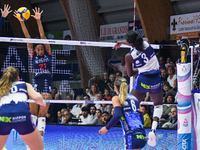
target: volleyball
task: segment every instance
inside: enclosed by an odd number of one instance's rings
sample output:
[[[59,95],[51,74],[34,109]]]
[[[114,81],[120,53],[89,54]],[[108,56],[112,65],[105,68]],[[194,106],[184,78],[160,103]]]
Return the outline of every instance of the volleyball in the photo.
[[[30,17],[30,10],[28,8],[24,7],[20,7],[17,11],[16,14],[17,18],[22,21],[25,21],[29,19]]]

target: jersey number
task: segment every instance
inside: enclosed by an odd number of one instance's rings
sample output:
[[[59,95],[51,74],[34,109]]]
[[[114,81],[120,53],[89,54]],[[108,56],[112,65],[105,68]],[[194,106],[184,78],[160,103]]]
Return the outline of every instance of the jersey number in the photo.
[[[131,106],[134,112],[135,110],[136,112],[136,107],[135,102],[132,98],[131,102]]]
[[[42,64],[39,64],[40,70],[46,69],[46,63]]]
[[[11,89],[11,93],[16,93],[18,90],[17,86],[13,86]]]
[[[147,63],[148,61],[148,56],[147,58],[145,53],[142,53],[141,58],[144,59],[144,63]]]

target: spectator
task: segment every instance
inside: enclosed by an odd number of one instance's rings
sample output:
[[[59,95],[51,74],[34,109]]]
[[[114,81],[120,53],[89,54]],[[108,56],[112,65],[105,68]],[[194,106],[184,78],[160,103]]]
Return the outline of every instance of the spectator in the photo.
[[[92,116],[87,112],[89,112],[87,107],[83,107],[82,110],[82,115],[80,116],[81,122],[81,123],[78,124],[88,125],[92,123]]]
[[[97,100],[100,101],[102,100],[103,96],[101,92],[100,92],[98,93],[97,94]],[[99,103],[95,104],[96,109],[100,109],[101,108],[101,104],[97,104]]]
[[[98,119],[96,116],[96,107],[95,106],[91,106],[90,109],[90,114],[92,118],[91,124],[95,124],[97,119]]]
[[[151,120],[148,113],[147,112],[147,107],[145,105],[141,105],[140,107],[140,111],[143,113],[144,123],[144,127],[151,127]]]
[[[174,106],[171,110],[171,114],[167,122],[162,125],[162,128],[172,128],[170,129],[174,128],[172,129],[177,129],[178,122],[177,115],[177,108],[175,107]]]
[[[88,95],[90,92],[90,88],[88,87],[85,88],[85,93]]]
[[[167,81],[167,78],[168,76],[165,68],[162,68],[161,71],[161,80],[162,84]]]
[[[160,70],[162,69],[166,69],[165,64],[165,62],[164,57],[160,56],[159,58]]]
[[[91,101],[90,98],[90,96],[86,94],[86,95],[83,96],[83,100],[90,101]],[[86,103],[85,103],[81,106],[84,107],[88,107],[90,110],[90,107],[93,105]]]
[[[169,83],[170,82],[165,81],[167,82],[164,82],[162,86],[163,90],[163,100],[164,100],[166,95],[168,95],[168,93],[172,93],[175,97],[176,93],[172,88]]]
[[[166,60],[166,62],[165,67],[166,67],[170,66],[171,58],[169,56]]]
[[[74,117],[79,118],[82,113],[81,108],[82,110],[82,103],[78,103],[76,104],[75,104],[70,112]],[[82,96],[78,95],[76,98],[76,100],[83,100]]]
[[[60,123],[63,124],[69,124],[67,123],[72,122],[72,117],[71,113],[67,110],[65,110],[64,113],[64,118],[62,122]]]
[[[122,72],[118,71],[116,73],[115,72],[116,78],[121,77],[122,77]]]
[[[111,106],[113,105],[107,104],[101,104],[101,107],[100,108],[102,112],[108,112],[110,115],[111,111]],[[102,101],[107,101],[107,99],[103,98]]]
[[[100,82],[99,87],[99,91],[101,91],[103,93],[106,88],[109,88],[108,84],[109,85],[111,83],[111,79],[110,81],[109,76],[107,72],[104,72],[103,75],[103,81]]]
[[[170,85],[173,89],[174,90],[176,91],[177,85],[177,77],[175,73],[175,70],[173,66],[168,66],[167,69],[168,76],[167,81],[168,81]]]
[[[66,108],[62,108],[61,111],[61,117],[63,122],[64,116],[64,111],[68,110]]]
[[[57,124],[61,124],[62,120],[62,118],[61,111],[58,111],[57,114]]]
[[[51,112],[49,110],[46,115],[46,122],[49,123],[51,122]]]
[[[105,123],[103,124],[106,124],[110,121],[111,117],[109,113],[106,111],[105,110],[102,114],[103,120],[101,120]]]
[[[112,97],[111,97],[109,89],[105,88],[107,89],[104,89],[104,93],[103,98],[107,99],[107,100],[111,101]]]
[[[174,95],[170,93],[167,95],[166,95],[164,103],[169,105],[163,105],[163,113],[159,121],[163,123],[167,121],[168,118],[171,114],[171,109],[175,107],[175,105],[171,105],[174,103],[175,99]]]
[[[116,77],[115,74],[111,74],[109,77],[109,78],[111,82],[109,83],[108,84],[108,88],[109,86],[111,96],[114,96],[115,95],[114,86],[114,82]]]
[[[89,95],[91,100],[93,101],[97,99],[97,96],[96,96],[99,91],[98,92],[98,87],[94,84],[92,84],[90,88],[90,93],[87,95]]]
[[[73,95],[71,94],[67,94],[66,96],[66,100],[73,100]],[[69,103],[67,105],[66,103],[67,106],[67,108],[70,112],[71,110],[74,105],[75,104]]]
[[[104,125],[104,121],[103,123],[102,118],[103,120],[102,115],[102,111],[99,109],[96,110],[96,115],[97,119],[95,123],[95,125]]]
[[[55,95],[57,94],[57,89],[58,88],[54,87],[52,89],[52,99],[55,99]]]

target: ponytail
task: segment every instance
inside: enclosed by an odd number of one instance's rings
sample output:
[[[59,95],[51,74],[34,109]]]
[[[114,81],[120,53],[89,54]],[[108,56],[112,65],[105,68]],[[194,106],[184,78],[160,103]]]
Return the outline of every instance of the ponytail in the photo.
[[[128,90],[128,86],[126,82],[122,82],[120,86],[119,92],[120,92],[119,96],[120,100],[120,102],[123,106],[124,104],[124,103],[127,97]]]
[[[142,38],[138,36],[135,42],[135,45],[134,45],[137,50],[139,51],[143,51],[143,38]]]
[[[8,67],[3,71],[3,75],[1,79],[0,80],[0,98],[4,96],[4,95],[8,95],[11,89],[10,89],[12,85],[12,83],[16,81],[18,76],[18,72],[17,69],[16,69],[13,67]]]

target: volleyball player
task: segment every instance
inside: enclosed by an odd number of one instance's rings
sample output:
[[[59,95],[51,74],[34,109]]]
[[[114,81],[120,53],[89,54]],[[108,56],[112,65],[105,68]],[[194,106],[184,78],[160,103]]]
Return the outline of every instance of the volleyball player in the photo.
[[[133,49],[127,54],[125,58],[127,71],[128,76],[130,77],[136,74],[138,74],[136,81],[131,92],[131,94],[135,96],[139,101],[140,102],[142,101],[146,93],[149,92],[151,98],[154,103],[153,121],[151,129],[153,130],[149,133],[149,138],[148,143],[151,147],[156,145],[156,140],[155,131],[157,127],[158,123],[163,111],[163,105],[162,107],[163,102],[161,86],[161,79],[159,69],[159,63],[153,49],[147,41],[143,41],[143,40],[137,32],[132,30],[133,31],[128,31],[125,36],[125,40],[123,41],[118,41],[114,47],[114,49],[118,49],[123,44],[125,44],[133,47]],[[133,69],[132,70],[133,66],[137,67]]]
[[[118,96],[113,96],[112,101],[114,109],[114,115],[107,125],[99,130],[99,133],[104,135],[106,132],[120,120],[124,135],[126,148],[128,150],[139,150],[145,146],[146,144],[145,130],[143,125],[144,121],[142,112],[140,112],[139,107],[139,103],[136,97],[130,94],[128,94],[128,87],[126,79],[121,77],[117,77],[114,83],[114,89]]]
[[[11,11],[12,12],[13,11],[9,9],[12,7],[8,5],[10,4],[4,4],[4,10],[0,9],[1,11],[2,17],[1,15],[0,22],[0,28],[1,30],[5,19],[8,15]]]
[[[2,150],[5,144],[10,133],[11,129],[15,129],[20,135],[21,137],[28,146],[32,149],[43,150],[43,144],[42,139],[38,130],[32,122],[31,115],[28,104],[26,103],[28,96],[32,98],[36,103],[42,107],[43,107],[47,106],[42,97],[42,95],[34,90],[31,84],[23,82],[24,81],[19,81],[19,78],[18,73],[16,69],[12,67],[8,67],[3,71],[3,75],[0,81],[0,119],[1,117],[0,124],[0,149]]]
[[[51,60],[51,48],[49,44],[40,44],[38,45],[34,48],[32,43],[27,43],[27,47],[29,54],[31,60],[32,60],[34,72],[34,77],[32,85],[36,91],[42,94],[44,100],[45,99],[51,99],[51,89],[52,81]],[[39,106],[38,105],[34,103],[30,103],[29,105],[32,116],[34,123],[38,122],[37,123],[38,130],[40,131],[42,137],[46,126],[46,114],[48,110],[49,106],[49,102],[44,108],[39,108]],[[40,8],[35,8],[34,10],[33,8],[34,15],[30,15],[34,18],[35,18],[37,23],[41,39],[46,39],[41,21],[41,15],[43,11],[44,10],[40,11]],[[25,25],[24,21],[17,19],[19,20],[24,34],[26,38],[31,38],[31,37]],[[16,10],[13,15],[17,18],[16,14]]]

